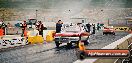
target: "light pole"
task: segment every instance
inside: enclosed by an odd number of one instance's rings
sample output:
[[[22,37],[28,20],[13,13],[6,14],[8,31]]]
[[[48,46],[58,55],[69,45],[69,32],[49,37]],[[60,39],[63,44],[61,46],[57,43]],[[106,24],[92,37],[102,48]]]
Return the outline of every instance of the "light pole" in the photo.
[[[38,10],[36,10],[36,21],[37,19],[37,14]]]

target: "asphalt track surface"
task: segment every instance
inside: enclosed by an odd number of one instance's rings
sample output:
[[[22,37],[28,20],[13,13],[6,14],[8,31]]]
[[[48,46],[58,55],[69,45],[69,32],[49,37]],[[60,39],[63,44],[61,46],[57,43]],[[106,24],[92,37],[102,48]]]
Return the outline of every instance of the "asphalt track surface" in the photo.
[[[12,48],[7,49],[5,50],[1,50],[0,53],[0,63],[72,63],[76,61],[77,60],[78,60],[76,56],[76,53],[77,49],[73,47],[69,49],[67,48],[65,44],[61,45],[59,49],[55,48],[55,46],[54,42],[49,43],[45,42],[43,43],[45,44],[29,45],[23,46]],[[102,31],[97,32],[95,35],[91,35],[90,38],[90,43],[87,47],[86,45],[86,48],[93,49],[99,49],[119,39],[129,34],[126,32],[116,32],[116,33],[115,37],[114,35],[102,35]]]

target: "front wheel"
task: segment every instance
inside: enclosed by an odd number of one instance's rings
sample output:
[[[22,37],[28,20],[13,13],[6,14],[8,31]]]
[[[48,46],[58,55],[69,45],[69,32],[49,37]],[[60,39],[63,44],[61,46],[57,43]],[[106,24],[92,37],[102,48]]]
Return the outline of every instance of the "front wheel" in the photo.
[[[67,47],[70,48],[72,47],[72,43],[70,42],[71,43],[67,43]]]
[[[115,35],[115,33],[112,34]]]
[[[55,41],[56,47],[59,48],[59,44],[60,46],[59,42],[60,41]]]
[[[103,34],[104,35],[105,35],[104,31]]]

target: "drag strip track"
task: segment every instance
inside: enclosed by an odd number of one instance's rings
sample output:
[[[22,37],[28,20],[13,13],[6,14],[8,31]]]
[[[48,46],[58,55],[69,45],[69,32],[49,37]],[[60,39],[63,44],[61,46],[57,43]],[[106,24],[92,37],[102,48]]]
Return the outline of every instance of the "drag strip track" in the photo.
[[[77,49],[73,47],[74,48],[69,49],[65,48],[67,47],[62,45],[59,49],[55,48],[55,46],[54,41],[53,43],[49,43],[36,45],[31,45],[23,47],[22,45],[22,47],[18,47],[14,49],[12,48],[4,51],[4,50],[0,52],[0,63],[72,63],[77,60],[76,53],[76,51]],[[102,31],[98,31],[100,32],[97,32],[97,34],[91,36],[90,39],[90,44],[87,46],[85,47],[91,49],[96,49],[101,48],[121,38],[129,34],[125,32],[116,32],[116,35],[115,36],[111,35],[102,35]]]

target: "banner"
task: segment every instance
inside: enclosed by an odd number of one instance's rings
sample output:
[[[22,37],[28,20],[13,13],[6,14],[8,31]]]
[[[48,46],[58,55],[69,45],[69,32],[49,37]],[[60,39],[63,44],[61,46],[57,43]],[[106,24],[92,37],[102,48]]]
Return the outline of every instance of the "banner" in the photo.
[[[117,31],[130,31],[130,28],[128,27],[114,27],[114,30]]]
[[[126,50],[121,49],[123,50],[119,49],[96,49],[98,50],[94,49],[90,49],[92,50],[87,50],[84,52],[88,55],[86,56],[91,58],[92,57],[106,57],[111,58],[109,57],[114,58],[122,58],[130,56],[129,55],[129,50],[126,49]]]

